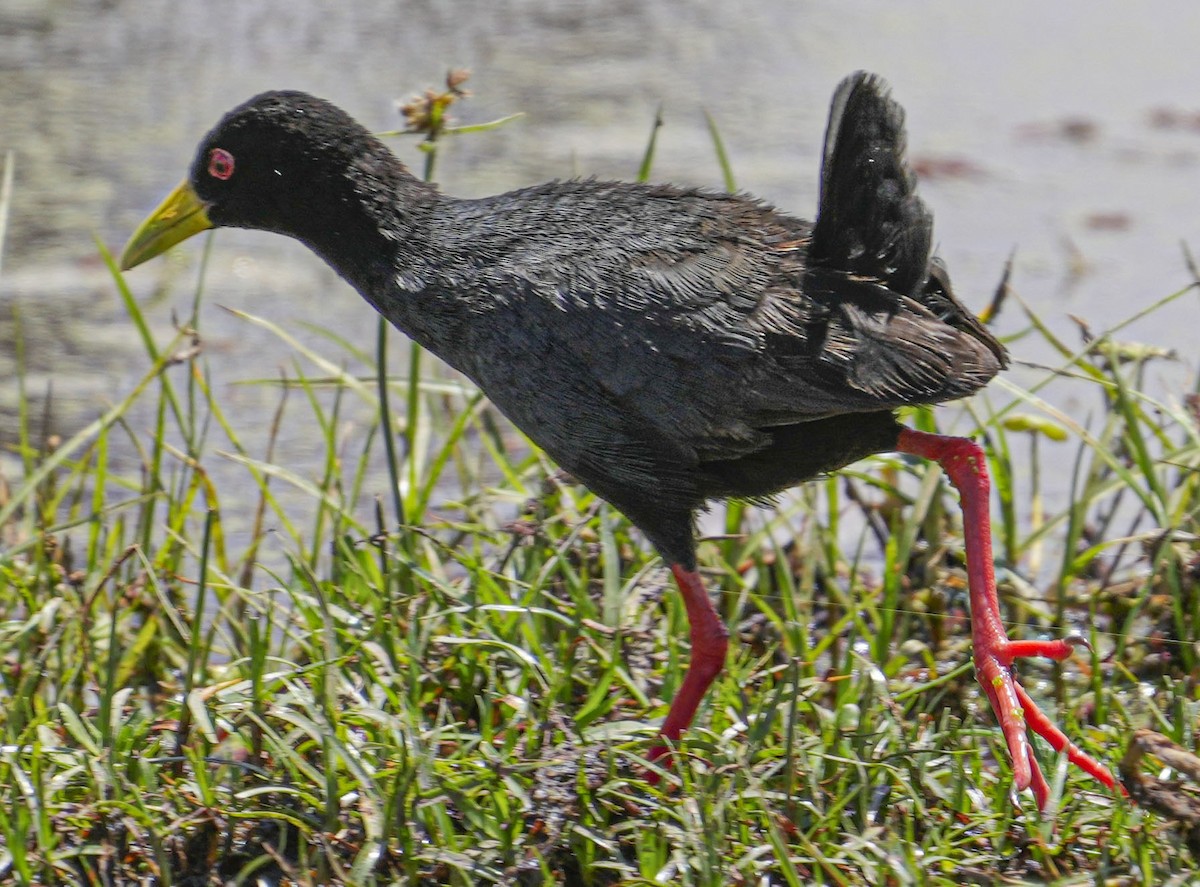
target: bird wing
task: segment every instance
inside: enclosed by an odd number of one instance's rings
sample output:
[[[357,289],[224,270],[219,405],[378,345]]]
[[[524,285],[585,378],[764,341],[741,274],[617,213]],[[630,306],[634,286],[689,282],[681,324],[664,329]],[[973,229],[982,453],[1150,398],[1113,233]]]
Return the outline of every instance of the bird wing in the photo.
[[[867,412],[963,396],[995,374],[997,361],[974,336],[947,323],[919,301],[862,274],[807,264],[812,227],[747,197],[668,187],[573,181],[508,195],[503,226],[482,223],[496,218],[487,201],[459,205],[447,243],[470,241],[470,255],[485,258],[457,275],[452,252],[444,265],[454,291],[472,290],[475,310],[497,309],[494,322],[473,325],[473,354],[522,354],[524,378],[515,378],[502,360],[476,370],[481,385],[535,439],[542,416],[518,417],[525,399],[560,400],[556,415],[569,415],[597,446],[620,429],[620,448],[639,443],[692,462],[738,458],[770,443],[769,429],[848,412]]]
[[[806,241],[791,222],[790,237],[780,232],[767,243],[726,240],[688,251],[639,253],[612,274],[619,292],[636,294],[636,304],[619,300],[605,312],[581,310],[571,318],[575,345],[588,359],[592,378],[624,413],[693,448],[700,460],[735,458],[765,445],[770,427],[799,423],[840,413],[877,411],[917,403],[932,403],[963,396],[984,385],[1000,367],[988,343],[940,318],[916,299],[897,294],[876,281],[846,272],[804,267]]]

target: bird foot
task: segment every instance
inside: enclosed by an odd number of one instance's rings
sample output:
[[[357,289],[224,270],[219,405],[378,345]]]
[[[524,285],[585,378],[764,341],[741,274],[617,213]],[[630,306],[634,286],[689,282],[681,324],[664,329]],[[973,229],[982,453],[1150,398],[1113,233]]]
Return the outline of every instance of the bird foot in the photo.
[[[985,453],[974,441],[904,429],[899,436],[897,450],[937,461],[960,494],[962,502],[975,669],[977,678],[984,689],[1002,729],[1012,759],[1015,785],[1019,791],[1030,787],[1041,810],[1049,803],[1049,786],[1037,762],[1028,737],[1029,730],[1045,739],[1056,750],[1109,788],[1118,786],[1109,770],[1082,751],[1041,711],[1013,674],[1012,663],[1019,658],[1042,657],[1060,661],[1070,657],[1077,646],[1088,646],[1086,641],[1077,635],[1057,640],[1011,640],[1006,634],[1000,612],[992,559],[989,505],[990,486],[987,474]]]
[[[1035,757],[1028,736],[1030,731],[1046,740],[1057,753],[1065,753],[1070,761],[1111,789],[1117,788],[1116,780],[1107,768],[1077,747],[1037,705],[1017,680],[1011,666],[1016,658],[1042,657],[1061,660],[1070,656],[1079,639],[1074,638],[1052,641],[1014,641],[992,637],[980,639],[977,635],[986,633],[977,630],[974,645],[974,661],[977,679],[984,689],[1003,731],[1012,761],[1014,782],[1018,790],[1031,788],[1039,809],[1045,809],[1049,801],[1049,786]]]

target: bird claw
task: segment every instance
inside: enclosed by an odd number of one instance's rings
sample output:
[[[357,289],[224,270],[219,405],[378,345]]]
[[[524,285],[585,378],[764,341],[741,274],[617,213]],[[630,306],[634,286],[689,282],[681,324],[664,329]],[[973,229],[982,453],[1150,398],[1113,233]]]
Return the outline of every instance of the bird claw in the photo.
[[[1082,633],[1074,632],[1062,638],[1062,641],[1072,647],[1081,647],[1087,650],[1088,653],[1094,653],[1094,649],[1088,639]]]

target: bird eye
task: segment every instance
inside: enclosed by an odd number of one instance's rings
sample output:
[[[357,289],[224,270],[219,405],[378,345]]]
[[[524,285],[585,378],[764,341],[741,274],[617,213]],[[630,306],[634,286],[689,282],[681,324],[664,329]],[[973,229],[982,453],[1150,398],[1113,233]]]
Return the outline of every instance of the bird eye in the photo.
[[[209,175],[221,181],[226,181],[232,177],[235,167],[235,161],[233,155],[225,149],[217,148],[211,151],[209,156],[208,171]]]

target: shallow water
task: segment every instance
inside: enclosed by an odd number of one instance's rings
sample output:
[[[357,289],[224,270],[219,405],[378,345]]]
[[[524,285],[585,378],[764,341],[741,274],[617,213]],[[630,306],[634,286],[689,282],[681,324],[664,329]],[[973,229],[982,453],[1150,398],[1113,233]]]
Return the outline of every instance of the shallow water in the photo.
[[[1067,314],[1080,315],[1100,331],[1189,282],[1179,241],[1200,249],[1200,97],[1195,90],[1194,37],[1200,30],[1200,6],[1178,3],[1070,2],[1013,2],[993,9],[943,0],[889,4],[865,2],[502,2],[362,2],[340,8],[301,0],[188,4],[165,0],[99,0],[56,3],[10,0],[0,10],[0,149],[15,152],[16,189],[0,281],[0,380],[14,378],[14,306],[19,306],[31,392],[53,391],[53,427],[66,434],[125,392],[149,363],[97,257],[94,235],[117,251],[136,223],[185,172],[195,142],[225,110],[263,88],[300,88],[331,98],[374,129],[396,128],[394,101],[439,82],[447,67],[470,67],[474,95],[457,113],[464,124],[522,111],[526,117],[500,131],[455,140],[440,161],[438,178],[453,192],[477,196],[558,176],[632,177],[657,107],[665,109],[654,178],[718,187],[720,178],[702,112],[707,109],[720,125],[740,186],[804,217],[813,214],[820,145],[830,92],[842,75],[864,67],[887,76],[909,115],[911,155],[923,170],[922,191],[935,214],[937,241],[965,301],[982,308],[1015,247],[1015,287],[1073,343],[1078,339]],[[235,383],[275,376],[293,357],[275,337],[217,308],[224,304],[272,318],[312,343],[307,321],[370,347],[375,316],[309,253],[279,237],[249,232],[221,232],[214,247],[202,326],[209,371],[233,423],[259,453],[274,392]],[[127,277],[161,336],[189,309],[201,238],[177,250],[182,257],[139,268]],[[1125,335],[1180,349],[1184,362],[1152,371],[1171,390],[1196,369],[1197,302],[1192,293],[1163,314],[1135,325]],[[15,384],[0,385],[0,430],[10,442]],[[301,426],[279,459],[302,467],[311,456]],[[1094,407],[1089,397],[1064,389],[1061,402],[1078,415]],[[1017,357],[1046,359],[1045,348],[1017,342]],[[1006,334],[1024,326],[1011,306],[998,326]],[[421,161],[412,141],[398,141],[396,150],[415,166]],[[169,275],[167,295],[152,298]]]

